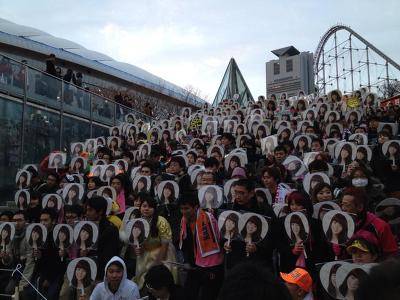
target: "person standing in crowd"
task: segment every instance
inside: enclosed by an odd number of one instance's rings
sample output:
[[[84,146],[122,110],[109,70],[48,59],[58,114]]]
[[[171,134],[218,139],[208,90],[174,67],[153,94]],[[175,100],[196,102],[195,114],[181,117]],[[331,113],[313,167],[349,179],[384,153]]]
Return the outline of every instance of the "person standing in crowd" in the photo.
[[[58,299],[59,292],[61,287],[63,275],[66,270],[66,263],[61,261],[59,258],[58,248],[56,248],[53,238],[53,229],[56,222],[57,216],[56,212],[52,209],[46,208],[42,210],[40,217],[40,223],[46,227],[48,234],[42,249],[32,249],[35,263],[35,268],[31,280],[34,282],[38,281],[40,291],[44,293],[47,299]],[[24,290],[24,299],[31,299],[34,297],[35,293],[29,285]]]
[[[225,279],[219,295],[219,300],[240,300],[244,299],[261,300],[292,300],[291,296],[285,285],[281,282],[278,279],[270,270],[253,263],[244,263],[236,266],[229,272]]]
[[[150,295],[149,300],[165,299],[172,300],[186,300],[183,289],[179,286],[175,284],[174,279],[172,274],[166,266],[162,265],[157,265],[152,267],[151,267],[145,276],[145,286],[148,291]]]
[[[239,212],[249,212],[258,214],[266,218],[269,228],[267,237],[258,243],[249,243],[241,242],[242,247],[238,247],[235,249],[230,247],[224,247],[227,252],[234,251],[227,256],[227,265],[231,267],[245,260],[249,260],[261,265],[272,268],[272,255],[275,245],[274,230],[276,226],[276,220],[275,215],[268,203],[259,203],[255,196],[255,187],[251,180],[247,179],[239,179],[232,184],[233,194],[233,200],[231,204],[228,204],[226,208]],[[238,261],[232,261],[232,259],[236,260]]]
[[[90,300],[99,300],[122,299],[130,299],[135,300],[140,298],[139,289],[135,283],[127,279],[127,273],[125,264],[123,260],[117,256],[113,256],[107,263],[103,272],[101,272],[105,274],[103,282],[99,283],[95,288],[90,296]]]
[[[190,176],[186,173],[186,169],[185,162],[183,158],[179,156],[173,156],[170,161],[168,166],[166,170],[166,173],[172,174],[177,182],[179,186],[179,190],[181,194],[183,194],[191,191],[191,185]]]
[[[25,267],[23,271],[25,276],[29,278],[31,276],[33,269],[33,264],[29,267],[27,267],[27,257],[30,253],[30,249],[25,236],[26,232],[26,216],[24,211],[17,211],[14,215],[12,221],[15,222],[15,235],[12,244],[11,252],[12,258],[12,266],[15,267],[19,264]],[[25,280],[20,281],[20,277],[19,279],[18,276],[14,276],[9,282],[6,289],[6,293],[12,293],[15,289],[15,288],[19,283]]]
[[[323,234],[322,225],[320,220],[312,218],[313,208],[311,201],[306,195],[297,191],[293,191],[287,196],[288,208],[289,208],[288,213],[297,212],[304,213],[305,216],[308,222],[309,232],[306,239],[298,242],[294,244],[285,233],[285,226],[284,228],[285,217],[281,217],[279,224],[280,228],[276,230],[279,256],[279,268],[281,272],[289,272],[296,267],[301,267],[307,269],[314,278],[318,277],[315,265],[321,263],[330,261],[334,259],[334,255],[329,246]]]
[[[378,241],[378,245],[383,257],[394,256],[398,254],[398,249],[397,244],[390,227],[389,224],[384,221],[373,214],[367,211],[367,204],[368,199],[367,195],[363,189],[354,187],[349,187],[344,190],[341,205],[342,210],[356,216],[356,228],[355,233],[361,230],[365,230],[375,234]]]
[[[187,299],[200,299],[209,300],[216,299],[223,280],[223,254],[219,244],[220,235],[217,223],[213,215],[199,208],[199,204],[195,193],[183,195],[178,201],[182,214],[180,241],[180,248],[183,252],[185,263],[189,264],[189,268],[185,284],[185,294]]]
[[[123,174],[119,174],[110,179],[110,183],[111,181],[111,186],[115,189],[117,193],[117,197],[116,201],[119,207],[119,213],[124,213],[126,209],[126,198],[125,189],[126,191],[125,182],[125,178]]]
[[[43,195],[45,194],[56,193],[60,179],[59,181],[59,175],[56,173],[49,173],[47,176],[46,182],[39,186],[37,190],[37,193],[42,196]]]
[[[134,247],[134,250],[137,256],[136,261],[136,268],[135,281],[141,289],[144,283],[144,277],[151,266],[160,264],[165,260],[171,262],[176,262],[176,257],[175,250],[172,244],[172,233],[170,225],[166,219],[158,214],[156,201],[150,197],[143,197],[140,209],[141,218],[142,218],[148,221],[150,225],[150,230],[149,237],[138,247]],[[174,267],[175,278],[177,277],[175,268]]]
[[[314,299],[312,292],[313,281],[309,273],[305,269],[297,268],[290,272],[286,274],[281,272],[280,275],[282,279],[287,287],[290,293],[292,300],[310,300]]]
[[[47,73],[51,75],[56,77],[57,75],[56,69],[55,66],[56,56],[53,54],[51,54],[47,57],[46,62],[46,73]]]
[[[108,221],[106,217],[107,205],[107,201],[103,197],[99,196],[94,196],[87,200],[86,207],[86,216],[87,220],[94,222],[98,225],[98,229],[99,233],[98,237],[97,256],[97,260],[98,270],[96,279],[100,280],[104,274],[104,269],[108,261],[114,256],[118,255],[120,250],[120,246],[118,229]]]

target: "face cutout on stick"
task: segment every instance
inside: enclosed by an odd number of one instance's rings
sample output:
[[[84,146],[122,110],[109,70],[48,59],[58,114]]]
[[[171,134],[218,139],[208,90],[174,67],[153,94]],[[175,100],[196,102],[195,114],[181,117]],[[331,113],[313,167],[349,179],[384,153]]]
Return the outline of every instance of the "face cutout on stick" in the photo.
[[[240,217],[241,219],[241,214],[235,211],[228,210],[221,213],[218,219],[218,225],[220,229],[221,237],[225,239],[230,242],[232,240],[236,240],[240,239],[239,223]]]
[[[304,243],[308,238],[309,232],[309,224],[307,218],[305,214],[301,212],[293,212],[288,215],[285,218],[284,224],[286,232],[288,236],[291,241],[291,244],[294,244],[302,242]]]
[[[25,236],[27,241],[29,245],[33,249],[39,249],[43,247],[45,242],[46,242],[47,236],[47,228],[43,225],[39,223],[31,223],[33,224],[29,224],[26,230],[26,234]]]
[[[323,228],[326,237],[328,241],[333,244],[343,245],[347,243],[347,242],[351,237],[354,233],[355,225],[354,221],[348,213],[342,211],[332,210],[326,213],[322,220]]]
[[[133,246],[138,247],[143,244],[144,241],[148,238],[150,230],[150,226],[148,222],[144,219],[140,218],[136,219],[134,219],[127,222],[125,229],[126,236],[128,237],[128,243]]]
[[[79,291],[81,296],[85,296],[85,289],[93,285],[96,278],[97,272],[97,266],[95,262],[91,258],[85,257],[80,257],[82,258],[77,258],[73,260],[68,264],[67,271],[67,277],[71,286]]]
[[[206,209],[215,209],[221,206],[223,202],[223,193],[222,189],[218,186],[214,185],[205,185],[200,188],[198,192],[200,207]]]
[[[29,190],[18,190],[15,195],[14,198],[15,203],[19,210],[25,210],[28,208],[30,201],[30,195]]]
[[[269,228],[268,223],[264,217],[258,214],[252,213],[245,213],[241,215],[239,222],[239,229],[243,240],[248,244],[255,244],[261,242],[266,236],[268,232]]]
[[[4,251],[2,252],[10,251],[6,248],[10,247],[12,241],[13,241],[15,234],[15,224],[11,222],[4,222],[0,224],[0,251]]]

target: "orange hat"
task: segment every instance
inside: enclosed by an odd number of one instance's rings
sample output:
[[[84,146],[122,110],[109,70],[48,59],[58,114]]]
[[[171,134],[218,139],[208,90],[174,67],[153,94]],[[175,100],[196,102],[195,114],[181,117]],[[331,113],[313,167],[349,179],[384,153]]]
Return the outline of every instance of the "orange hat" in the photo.
[[[281,272],[280,275],[282,279],[286,282],[290,283],[295,284],[305,291],[310,292],[311,291],[313,282],[311,277],[307,271],[301,268],[296,268],[291,272],[287,274]]]

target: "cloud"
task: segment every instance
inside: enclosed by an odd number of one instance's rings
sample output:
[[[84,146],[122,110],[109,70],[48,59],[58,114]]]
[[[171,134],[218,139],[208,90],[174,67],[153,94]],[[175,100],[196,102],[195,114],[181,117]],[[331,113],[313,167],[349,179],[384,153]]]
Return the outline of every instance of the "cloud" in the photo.
[[[109,23],[99,30],[100,37],[104,46],[104,51],[114,56],[116,60],[131,61],[138,61],[154,59],[166,52],[178,49],[183,50],[188,50],[202,46],[205,42],[204,36],[200,34],[195,27],[183,28],[176,26],[163,26],[153,27],[135,28],[125,29],[114,23]]]

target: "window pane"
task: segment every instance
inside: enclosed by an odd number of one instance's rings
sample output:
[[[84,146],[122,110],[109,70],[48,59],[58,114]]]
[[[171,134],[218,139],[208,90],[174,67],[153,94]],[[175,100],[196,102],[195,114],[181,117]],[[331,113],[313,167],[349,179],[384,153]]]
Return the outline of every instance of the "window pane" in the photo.
[[[15,186],[14,178],[18,169],[20,160],[21,142],[22,116],[22,104],[0,98],[0,174],[0,184],[1,202],[3,203],[7,200],[13,199],[13,193]]]
[[[35,107],[27,106],[25,118],[24,152],[24,164],[36,164],[38,163],[53,150],[59,150],[60,118],[58,113],[49,112]]]
[[[32,69],[28,69],[28,83],[27,96],[30,100],[34,102],[38,102],[44,104],[53,108],[60,108],[61,86],[61,80],[51,76]]]
[[[280,67],[279,63],[274,63],[274,75],[280,74]]]
[[[293,70],[293,60],[291,59],[289,60],[287,60],[286,63],[286,72],[292,72]]]
[[[85,122],[85,121],[69,117],[64,115],[63,120],[63,147],[69,155],[70,148],[70,144],[74,142],[83,142],[90,137],[90,126],[89,122]]]
[[[8,94],[20,96],[24,95],[23,94],[23,90],[25,79],[25,67],[21,64],[15,62],[4,56],[0,56],[0,90],[4,91]]]
[[[108,127],[104,127],[99,125],[93,124],[92,127],[93,132],[92,136],[93,138],[100,137],[105,137],[109,136],[109,131]]]
[[[92,104],[93,120],[95,120],[104,123],[108,125],[113,125],[114,123],[114,103],[108,101],[103,98],[98,96],[92,95]]]
[[[90,118],[90,100],[89,93],[79,88],[74,85],[64,82],[64,98],[63,107],[64,111],[70,112],[83,117]]]

